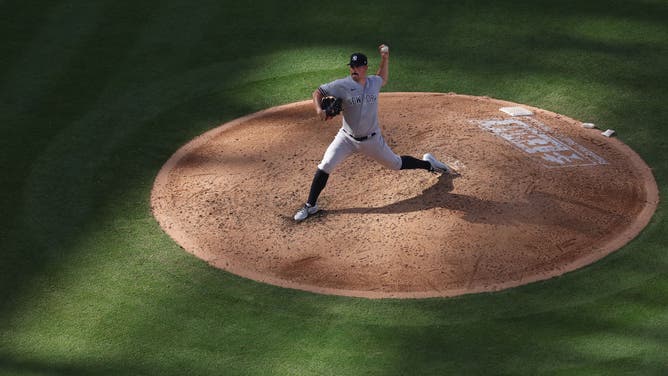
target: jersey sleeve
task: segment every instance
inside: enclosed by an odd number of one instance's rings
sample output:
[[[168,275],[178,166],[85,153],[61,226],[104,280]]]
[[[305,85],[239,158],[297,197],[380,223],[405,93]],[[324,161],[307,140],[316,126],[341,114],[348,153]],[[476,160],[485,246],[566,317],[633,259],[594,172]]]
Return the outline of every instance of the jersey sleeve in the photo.
[[[377,87],[379,91],[381,89],[383,80],[381,76],[375,75],[371,75],[367,77],[367,80],[369,80],[372,82],[373,82],[374,87]]]
[[[338,98],[342,96],[341,91],[342,85],[340,84],[340,80],[336,80],[322,85],[319,88],[320,93],[324,96],[334,96]]]

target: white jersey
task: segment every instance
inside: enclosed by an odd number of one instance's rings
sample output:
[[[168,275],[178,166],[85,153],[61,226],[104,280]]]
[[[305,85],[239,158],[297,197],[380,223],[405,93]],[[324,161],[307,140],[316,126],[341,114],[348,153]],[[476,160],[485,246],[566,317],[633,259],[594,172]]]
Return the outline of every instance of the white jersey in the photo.
[[[371,75],[366,77],[366,84],[362,86],[353,80],[351,76],[328,83],[324,84],[319,87],[320,93],[325,96],[331,95],[342,99],[343,103],[343,125],[342,129],[355,137],[364,137],[376,133],[380,133],[378,121],[378,103],[379,93],[383,82],[382,77],[375,75]]]

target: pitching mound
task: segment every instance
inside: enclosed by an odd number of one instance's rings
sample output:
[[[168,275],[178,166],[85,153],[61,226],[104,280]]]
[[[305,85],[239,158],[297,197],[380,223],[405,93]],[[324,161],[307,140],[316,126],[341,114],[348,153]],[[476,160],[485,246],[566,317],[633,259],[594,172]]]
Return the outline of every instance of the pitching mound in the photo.
[[[325,123],[317,120],[310,101],[277,107],[227,123],[201,136],[181,148],[161,169],[152,192],[152,209],[162,228],[190,253],[234,274],[276,285],[322,293],[374,298],[447,296],[502,289],[556,276],[594,262],[629,242],[647,224],[658,203],[658,189],[648,166],[630,149],[615,138],[602,137],[601,130],[583,128],[577,120],[527,106],[533,116],[511,116],[498,109],[518,104],[485,98],[449,94],[393,93],[381,95],[380,121],[386,140],[396,153],[417,156],[429,152],[459,169],[460,177],[434,175],[423,170],[389,171],[357,154],[346,161],[332,175],[318,202],[323,211],[299,224],[291,218],[304,203],[317,165],[340,125],[340,118]]]

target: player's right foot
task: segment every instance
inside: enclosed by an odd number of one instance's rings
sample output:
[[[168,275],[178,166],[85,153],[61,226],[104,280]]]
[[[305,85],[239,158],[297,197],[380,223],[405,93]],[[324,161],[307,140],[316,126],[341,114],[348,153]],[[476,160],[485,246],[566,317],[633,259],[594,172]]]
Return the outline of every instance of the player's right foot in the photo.
[[[432,171],[437,172],[444,173],[452,175],[454,173],[452,169],[444,163],[438,160],[432,155],[429,153],[423,155],[423,160],[428,162],[430,163],[432,167]]]
[[[319,210],[317,203],[313,206],[312,206],[307,203],[295,214],[294,218],[296,222],[302,221],[308,217],[310,215],[317,213]]]

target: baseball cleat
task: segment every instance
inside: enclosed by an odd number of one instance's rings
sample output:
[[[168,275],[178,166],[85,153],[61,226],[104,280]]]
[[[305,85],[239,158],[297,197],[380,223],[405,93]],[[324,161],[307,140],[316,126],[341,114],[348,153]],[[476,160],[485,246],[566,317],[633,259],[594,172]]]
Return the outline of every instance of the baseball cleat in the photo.
[[[313,206],[309,205],[310,204],[305,204],[295,215],[294,217],[295,221],[302,221],[308,217],[310,215],[317,213],[319,210],[317,203]]]
[[[423,155],[423,160],[428,162],[430,163],[432,167],[432,171],[437,172],[449,174],[453,174],[454,173],[452,169],[444,163],[437,160],[434,156],[429,153]]]

